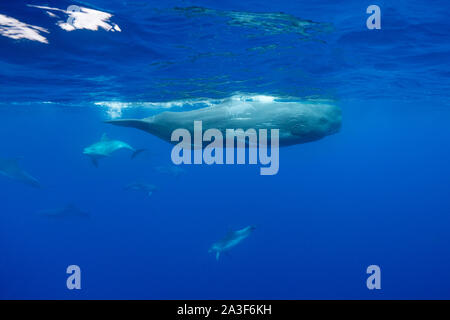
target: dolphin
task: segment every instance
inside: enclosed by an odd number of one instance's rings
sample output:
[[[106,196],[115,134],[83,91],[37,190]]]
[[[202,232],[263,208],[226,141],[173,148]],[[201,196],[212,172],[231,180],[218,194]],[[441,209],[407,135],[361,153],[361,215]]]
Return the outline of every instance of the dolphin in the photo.
[[[185,170],[178,166],[157,166],[153,168],[157,172],[163,174],[168,174],[173,176],[177,178],[178,177],[185,172]]]
[[[19,166],[18,159],[10,159],[0,158],[0,174],[1,174],[12,179],[26,184],[36,188],[42,188],[38,180],[26,172]]]
[[[171,112],[167,111],[144,119],[122,119],[106,121],[108,123],[119,126],[132,127],[145,131],[173,144],[179,143],[171,141],[172,132],[179,128],[187,129],[194,136],[194,121],[202,121],[202,127],[204,131],[208,129],[219,129],[225,138],[227,129],[256,129],[279,129],[279,146],[287,146],[314,141],[338,132],[341,126],[341,110],[333,102],[325,100],[307,100],[299,102],[289,101],[279,101],[275,99],[251,99],[247,100],[229,98],[223,103],[195,110],[178,112]]]
[[[103,134],[100,141],[89,146],[84,149],[83,154],[88,155],[91,159],[94,165],[94,166],[98,167],[98,159],[109,156],[115,151],[122,149],[128,149],[133,152],[131,156],[132,160],[137,155],[146,149],[135,149],[128,144],[122,141],[109,139],[106,134]]]
[[[68,204],[67,206],[60,208],[50,209],[37,211],[39,215],[48,217],[53,218],[74,217],[78,217],[89,218],[90,214],[79,209],[79,208],[72,204]]]
[[[248,226],[236,231],[229,232],[227,236],[221,240],[213,244],[208,252],[216,252],[216,260],[219,260],[220,254],[222,252],[227,251],[235,246],[245,239],[250,236],[251,233],[255,230],[255,226]]]
[[[149,197],[153,194],[154,191],[159,190],[157,189],[159,188],[154,185],[146,183],[140,182],[133,182],[125,187],[125,190],[142,191],[146,193]]]

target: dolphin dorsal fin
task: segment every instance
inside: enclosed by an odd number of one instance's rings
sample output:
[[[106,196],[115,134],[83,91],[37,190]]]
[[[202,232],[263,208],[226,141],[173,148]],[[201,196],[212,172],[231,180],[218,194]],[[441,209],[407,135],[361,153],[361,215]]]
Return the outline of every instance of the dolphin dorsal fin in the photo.
[[[101,141],[106,141],[110,140],[107,134],[105,133],[104,132],[101,138]]]
[[[19,161],[23,158],[19,157],[14,157],[16,158],[5,159],[4,162],[7,166],[14,167],[19,167]]]
[[[7,160],[11,163],[18,164],[23,158],[23,156],[18,156],[14,157]]]

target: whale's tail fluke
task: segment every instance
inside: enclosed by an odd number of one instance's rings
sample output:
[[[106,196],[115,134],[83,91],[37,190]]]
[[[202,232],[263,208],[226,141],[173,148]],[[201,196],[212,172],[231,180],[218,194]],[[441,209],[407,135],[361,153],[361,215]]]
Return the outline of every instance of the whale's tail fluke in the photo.
[[[147,149],[137,149],[136,151],[135,149],[131,156],[131,159],[133,159],[138,155]]]

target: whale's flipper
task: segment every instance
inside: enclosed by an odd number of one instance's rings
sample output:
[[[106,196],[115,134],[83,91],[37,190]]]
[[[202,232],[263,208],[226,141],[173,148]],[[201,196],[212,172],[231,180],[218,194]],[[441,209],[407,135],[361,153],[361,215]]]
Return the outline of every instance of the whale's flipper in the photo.
[[[146,150],[147,149],[137,149],[136,151],[135,149],[131,156],[131,159],[133,159],[139,154]]]

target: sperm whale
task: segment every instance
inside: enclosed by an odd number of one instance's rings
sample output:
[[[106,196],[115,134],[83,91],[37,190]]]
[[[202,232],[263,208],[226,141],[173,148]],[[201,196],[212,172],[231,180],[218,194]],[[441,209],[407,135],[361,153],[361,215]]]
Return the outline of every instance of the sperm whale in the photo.
[[[331,101],[321,100],[289,101],[264,101],[254,100],[246,101],[230,99],[221,104],[189,111],[175,112],[168,111],[143,119],[124,119],[110,120],[105,122],[115,125],[140,129],[171,143],[171,135],[173,131],[179,128],[187,129],[193,136],[194,132],[194,121],[202,121],[203,130],[218,129],[225,137],[226,129],[279,129],[279,146],[286,146],[315,141],[338,132],[341,127],[341,109]]]

